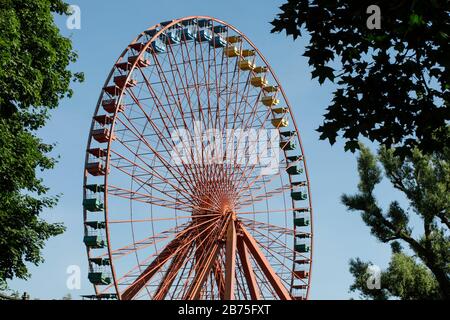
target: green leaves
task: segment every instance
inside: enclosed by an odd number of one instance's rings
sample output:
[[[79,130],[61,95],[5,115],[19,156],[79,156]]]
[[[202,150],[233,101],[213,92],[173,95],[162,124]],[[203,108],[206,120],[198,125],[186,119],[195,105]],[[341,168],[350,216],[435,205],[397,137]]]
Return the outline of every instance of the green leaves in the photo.
[[[417,262],[414,258],[401,253],[394,253],[391,258],[388,269],[380,273],[381,281],[380,279],[381,289],[369,289],[367,285],[367,281],[369,277],[368,268],[371,264],[370,262],[364,262],[359,259],[350,260],[350,271],[354,278],[354,282],[349,289],[354,292],[359,292],[361,297],[365,299],[384,300],[391,298],[399,298],[403,300],[427,300],[440,299],[440,295],[437,282],[430,271],[422,264]]]
[[[448,147],[443,154],[430,156],[424,155],[416,148],[410,156],[403,159],[395,155],[394,149],[381,148],[377,156],[373,155],[366,146],[361,145],[358,161],[358,169],[360,180],[358,187],[359,193],[352,195],[342,195],[342,201],[349,211],[359,211],[363,220],[377,239],[383,242],[391,244],[393,254],[389,269],[382,274],[382,283],[383,287],[381,291],[368,291],[363,280],[367,279],[364,269],[369,265],[357,259],[350,262],[350,270],[356,280],[350,289],[353,291],[359,291],[363,297],[374,299],[394,297],[404,299],[432,299],[449,298],[450,292],[450,263],[450,239],[448,218],[450,214],[450,169]],[[409,202],[408,210],[403,209],[397,201],[391,202],[384,214],[374,196],[375,187],[382,181],[382,171],[378,164],[382,165],[386,176],[395,187],[404,194]],[[415,225],[420,221],[423,234],[413,238],[412,229],[409,223],[414,217]],[[401,253],[400,241],[407,245],[420,262],[414,258]]]
[[[319,83],[322,84],[324,83],[326,79],[329,79],[330,81],[334,81],[334,69],[330,67],[326,66],[316,66],[315,70],[312,71],[312,79],[317,78],[318,78]]]
[[[57,223],[48,223],[39,217],[43,210],[54,207],[57,203],[58,197],[47,195],[49,190],[43,183],[42,179],[37,176],[36,171],[50,170],[54,167],[56,160],[47,154],[52,151],[53,146],[45,143],[35,135],[35,131],[43,127],[49,118],[49,110],[58,106],[60,99],[71,95],[70,84],[73,79],[83,81],[83,74],[73,73],[67,67],[76,60],[76,55],[72,50],[71,40],[61,36],[53,20],[53,13],[63,14],[67,12],[67,4],[59,0],[37,0],[33,1],[3,0],[0,10],[0,107],[0,284],[15,277],[26,279],[29,275],[26,263],[40,264],[43,260],[41,252],[46,240],[63,232],[65,227]]]
[[[360,182],[357,188],[364,194],[371,195],[376,185],[381,182],[381,171],[377,164],[376,157],[372,154],[368,148],[363,145],[361,145],[360,157],[358,159],[358,170],[360,177]]]
[[[60,99],[68,95],[72,74],[67,68],[69,64],[75,60],[76,56],[72,50],[70,39],[61,36],[58,29],[53,22],[53,17],[50,11],[50,6],[54,7],[58,12],[62,12],[67,5],[60,1],[39,0],[30,2],[16,1],[9,1],[8,5],[1,7],[0,22],[1,29],[0,40],[0,85],[3,89],[0,93],[2,101],[15,102],[22,112],[34,114],[29,108],[43,106],[47,108],[56,108]]]
[[[367,286],[369,280],[370,274],[368,271],[369,267],[373,264],[370,262],[365,262],[357,258],[355,259],[351,259],[349,263],[349,272],[353,275],[354,279],[354,283],[350,287],[350,291],[354,292],[358,291],[360,293],[360,297],[364,299],[381,300],[387,300],[390,296],[389,292],[385,288],[383,281],[382,283],[383,287],[379,289],[373,288],[372,289]]]
[[[361,136],[395,150],[396,154],[404,159],[416,147],[426,154],[438,152],[450,144],[450,136],[440,135],[450,121],[449,53],[450,15],[446,1],[436,1],[430,4],[429,0],[395,2],[379,2],[383,21],[381,30],[369,30],[366,25],[368,4],[364,1],[347,1],[288,0],[286,4],[280,7],[281,11],[272,22],[274,32],[286,31],[286,35],[295,39],[301,34],[309,34],[304,54],[312,68],[311,74],[321,85],[327,80],[336,83],[337,88],[327,110],[324,122],[317,130],[321,133],[320,138],[333,144],[339,136],[345,143],[345,150],[354,152],[358,147],[356,140]]]
[[[422,264],[415,261],[415,259],[404,254],[394,254],[387,270],[384,274],[382,278],[391,295],[406,300],[425,300],[439,299],[440,295],[437,281],[429,270]]]
[[[424,21],[422,17],[422,16],[419,15],[415,13],[412,13],[409,18],[409,24],[412,26],[418,25],[422,25],[426,23]]]

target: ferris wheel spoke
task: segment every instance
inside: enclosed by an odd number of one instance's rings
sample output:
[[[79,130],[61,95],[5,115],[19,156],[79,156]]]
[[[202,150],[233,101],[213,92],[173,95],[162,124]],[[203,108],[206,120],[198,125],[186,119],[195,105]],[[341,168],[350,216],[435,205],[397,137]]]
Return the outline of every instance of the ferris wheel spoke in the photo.
[[[197,207],[189,203],[177,200],[175,197],[173,201],[163,198],[157,197],[147,193],[138,192],[118,187],[112,186],[110,189],[110,195],[125,199],[131,200],[143,203],[155,205],[166,208],[170,209],[174,209],[186,212],[190,212],[193,210],[203,209],[205,208]]]
[[[188,54],[190,49],[189,48],[187,44],[183,45],[181,43],[180,48],[181,58],[183,62],[182,65],[183,65],[183,69],[184,85],[186,89],[186,95],[188,102],[190,110],[192,121],[191,125],[192,124],[197,120],[196,115],[194,111],[192,99],[189,87],[191,86],[189,83],[188,70],[186,66],[189,61],[189,66],[192,71],[192,66],[189,59],[185,54],[187,55]],[[184,53],[183,48],[184,46],[186,50],[186,53]],[[197,87],[194,83],[194,88],[197,89]],[[197,102],[197,108],[199,107]]]
[[[203,205],[210,206],[211,204],[204,201],[206,200],[196,197],[192,192],[187,190],[183,185],[191,185],[186,181],[181,181],[178,177],[183,175],[176,175],[169,170],[169,164],[164,160],[162,156],[157,157],[161,159],[161,163],[167,168],[167,173],[171,173],[172,177],[177,181],[178,185],[185,190],[182,190],[176,186],[170,183],[168,179],[161,177],[154,167],[147,166],[151,172],[141,166],[134,163],[129,159],[116,152],[112,151],[115,154],[121,158],[129,163],[138,167],[149,175],[156,177],[162,181],[166,183],[173,188],[173,190],[177,191],[179,195],[189,201],[193,199],[200,201]],[[129,174],[133,179],[138,180],[142,180],[136,178],[135,174],[129,173],[124,169],[114,165],[114,162],[112,165],[116,168],[125,173]],[[117,141],[121,142],[128,150],[130,148],[118,138]],[[192,197],[190,200],[186,195],[186,194]],[[141,159],[144,164],[146,162]],[[155,189],[154,185],[151,187]],[[136,157],[140,158],[137,154]]]
[[[183,54],[183,60],[187,62],[189,67],[190,73],[190,79],[187,73],[189,72],[184,63],[185,74],[187,78],[187,82],[188,86],[190,81],[194,82],[192,85],[195,91],[196,95],[199,120],[203,120],[202,122],[205,127],[206,124],[202,106],[200,90],[201,84],[199,81],[198,73],[198,69],[197,67],[198,63],[196,59],[196,46],[190,49],[186,41],[184,44],[186,50],[185,53],[185,57]],[[196,64],[195,69],[192,63],[191,51],[194,51],[195,58]],[[194,114],[191,109],[193,121],[196,119]],[[203,141],[202,146],[203,148]]]
[[[242,125],[246,128],[251,127],[251,125],[254,121],[259,119],[259,117],[256,117],[259,101],[260,101],[261,91],[259,91],[258,94],[257,98],[254,103],[250,114],[245,125]],[[259,120],[261,124],[260,129],[264,129],[266,123],[271,113],[269,107],[266,111],[261,114],[265,116],[263,120]],[[250,172],[254,172],[253,171],[256,166],[257,165],[249,166]],[[247,78],[247,87],[249,82]],[[235,124],[236,122],[236,116],[235,118]],[[243,119],[242,122],[243,124]]]
[[[115,249],[111,248],[111,256],[113,256],[117,259],[121,258],[129,254],[146,248],[164,241],[166,241],[183,230],[184,229],[189,230],[190,223],[184,223],[184,224],[177,226],[145,238],[137,241],[134,241],[133,244],[128,244],[124,246]],[[107,254],[102,255],[106,256]]]
[[[242,182],[245,178],[248,175],[241,171],[239,172],[244,174],[238,175],[236,175],[236,171],[232,171],[230,175],[234,181],[234,183],[237,189],[237,184]],[[252,172],[256,166],[256,164],[252,166],[247,167],[250,160],[250,156],[244,164],[244,166],[239,166],[239,170],[242,167],[246,167],[248,168],[243,170]],[[256,111],[258,103],[259,97],[258,95],[258,98],[254,104],[252,108],[251,114],[256,115]],[[265,122],[268,118],[270,114],[270,112],[266,111],[268,112],[262,113],[265,114],[265,118],[260,127],[260,129],[264,129]],[[250,126],[249,122],[252,118],[254,122],[254,116],[248,119],[245,125],[243,125],[243,129],[246,129],[250,127]],[[242,130],[239,135],[239,137],[237,143],[238,147],[240,144],[242,139],[244,138],[243,133],[244,131]],[[240,159],[238,162],[237,156],[239,155],[239,152],[236,152],[234,159],[234,163],[240,163]],[[230,141],[232,142],[226,142],[229,143],[234,143],[234,141]]]
[[[206,72],[206,68],[204,62],[204,50],[200,50],[202,57],[202,64],[201,64],[203,72],[203,80],[205,83],[204,89],[207,93],[206,92],[207,97],[205,102],[203,103],[207,105],[207,111],[209,119],[207,123],[214,124],[211,128],[205,123],[206,118],[202,112],[202,117],[204,121],[204,125],[205,129],[213,129],[215,130],[218,128],[215,124],[215,120],[212,119],[212,105],[210,92],[211,90],[211,79],[210,81],[211,67],[210,68],[211,60],[210,55],[212,51],[214,54],[214,64],[216,60],[215,49],[207,51],[209,55],[208,62],[208,72]],[[216,104],[219,108],[220,104],[218,102],[220,91],[216,83],[215,87],[216,95],[215,93],[216,100]],[[211,174],[217,178],[219,166],[213,166],[214,169]],[[199,76],[198,67],[196,73],[197,83],[199,80]],[[195,51],[194,51],[197,57],[199,54]],[[219,117],[216,113],[216,119]],[[196,66],[200,65],[197,62]]]
[[[259,265],[263,272],[280,299],[287,300],[291,300],[291,296],[285,287],[282,283],[280,279],[272,268],[266,257],[262,253],[256,241],[243,225],[241,224],[239,228],[242,233],[243,240],[252,254],[256,261]]]
[[[218,260],[217,260],[215,265],[213,273],[214,279],[216,283],[217,287],[218,295],[220,299],[224,299],[225,297],[225,280],[223,274],[223,269],[220,261]]]
[[[248,188],[252,187],[255,183],[259,182],[261,178],[264,178],[264,176],[261,172],[259,175],[253,178],[250,182],[246,184],[248,186],[241,191],[246,191],[246,188],[248,189]],[[285,191],[289,191],[286,189],[290,188],[290,189],[294,188],[290,185],[286,187],[280,187],[270,192],[273,194],[275,194],[279,192],[281,193]],[[278,173],[272,175],[271,179],[267,182],[271,182],[280,175],[280,170],[283,168],[278,167]],[[251,170],[253,171],[255,167],[254,165]],[[258,190],[262,190],[262,186],[261,188]],[[283,162],[280,162],[280,166],[282,163]]]
[[[249,157],[243,167],[245,168],[241,175],[235,175],[234,171],[232,174],[234,177],[235,184],[238,189],[240,187],[237,187],[243,184],[249,185],[252,186],[247,181],[251,176],[251,175],[258,166],[258,164],[256,163],[252,165],[249,164],[250,158],[251,157]],[[265,120],[267,120],[270,114],[271,113],[267,113],[265,117],[266,117],[264,121],[262,122],[261,129],[264,129],[265,125]],[[261,169],[261,173],[253,180],[256,181],[264,177],[264,176]],[[274,174],[275,177],[278,174]],[[240,191],[244,191],[246,190],[242,190]]]
[[[192,284],[184,298],[184,300],[190,300],[199,299],[201,292],[203,286],[206,281],[218,255],[220,248],[218,243],[214,242],[211,247],[208,251],[208,255],[204,262],[201,269],[199,268],[197,273]]]
[[[169,82],[166,76],[166,72],[163,69],[157,55],[153,53],[153,58],[158,68],[161,81],[167,84],[162,86],[167,102],[171,107],[171,112],[175,122],[173,125],[174,128],[180,128],[176,124],[176,120],[174,111],[172,108],[172,104],[169,99],[170,96],[173,100],[182,118],[183,123],[181,127],[188,128],[188,124],[184,116],[183,109],[181,105],[181,101],[177,101],[174,92],[171,90],[173,85],[176,89],[178,93],[178,87],[177,82],[174,76],[172,68],[171,67],[171,71],[173,78],[172,85]]]
[[[109,220],[110,225],[111,224],[132,223],[146,223],[150,222],[169,221],[174,221],[187,219],[191,219],[193,215],[189,215],[187,216],[177,216],[165,218],[149,218],[143,219],[115,220]],[[220,215],[218,214],[206,214],[202,216],[207,218],[216,217]]]
[[[171,120],[176,118],[171,108],[172,115],[167,114],[164,107],[163,108],[159,99],[156,104],[160,117],[163,123],[163,127],[165,128],[168,135],[170,136],[173,133],[169,131],[169,127],[164,119],[167,118],[171,124],[171,127],[175,129],[178,126]],[[133,93],[132,97],[140,108],[151,125],[160,138],[163,145],[168,156],[170,152],[165,142],[170,140],[168,138],[164,138],[164,133],[159,130],[158,127],[144,110],[137,99]],[[186,182],[189,182],[189,186],[193,184],[193,180],[198,179],[198,173],[194,172],[195,176],[193,178],[183,161],[183,165],[186,170],[187,177],[185,178]],[[152,148],[152,151],[160,160],[163,163],[167,166],[167,161],[163,161],[163,159],[159,153]],[[174,146],[173,142],[170,144],[171,150],[176,152],[180,157],[178,149]],[[142,74],[150,92],[151,90],[151,86],[148,81],[144,74]],[[154,100],[156,99],[154,92],[152,95]],[[165,113],[164,116],[161,112],[161,109]],[[182,142],[184,145],[185,143],[183,140]],[[158,107],[159,104],[162,107]]]
[[[162,165],[166,168],[166,173],[171,175],[182,187],[185,182],[188,186],[189,185],[185,178],[183,182],[178,177],[183,176],[181,172],[178,171],[179,175],[175,175],[175,172],[171,171],[177,171],[171,168],[169,163],[165,160],[163,155],[156,151],[142,135],[136,132],[134,128],[132,129],[125,124],[120,118],[119,122],[131,132],[137,139],[141,140],[158,159]],[[137,154],[122,140],[117,137],[116,141],[120,142],[128,151],[132,153],[144,164],[149,168],[144,171],[150,172],[162,180],[164,180],[155,169],[155,168],[148,165],[145,160],[142,159],[140,155]],[[134,163],[127,158],[118,153],[114,151],[115,154],[125,160],[132,164]],[[185,188],[185,192],[189,191]]]
[[[153,128],[156,134],[160,137],[162,144],[165,148],[165,152],[169,155],[171,151],[175,151],[179,157],[180,155],[178,150],[175,146],[173,142],[170,146],[172,148],[170,152],[166,143],[169,139],[164,137],[164,134],[160,131],[158,127],[150,117],[145,111],[136,97],[132,92],[129,93],[135,102],[139,107],[146,118]],[[182,176],[183,176],[179,170],[174,170],[174,169],[163,156],[152,147],[150,145],[146,139],[142,137],[144,141],[143,141],[153,153],[160,161],[166,168],[169,173],[173,171],[177,172]],[[186,171],[187,176],[183,178],[189,186],[193,183],[191,174],[189,172],[183,161],[183,166]],[[164,125],[166,129],[168,135],[170,135],[169,129],[159,108],[157,108]],[[166,116],[170,119],[172,118],[166,112]],[[142,135],[137,134],[137,138],[141,138]],[[130,123],[132,122],[127,118]],[[173,122],[171,126],[174,126]]]
[[[127,175],[131,177],[131,179],[139,184],[139,189],[143,189],[148,192],[146,194],[136,191],[129,190],[124,188],[117,187],[111,191],[123,191],[118,193],[111,193],[114,195],[123,197],[132,199],[130,198],[135,194],[141,195],[139,197],[156,198],[150,194],[152,193],[145,187],[147,186],[161,194],[164,194],[174,201],[166,200],[173,203],[177,203],[188,204],[183,201],[179,201],[176,196],[171,196],[167,190],[162,190],[154,183],[150,186],[148,182],[155,176],[161,180],[164,184],[172,187],[172,191],[183,198],[189,202],[192,200],[185,195],[185,191],[181,190],[170,182],[169,179],[160,177],[158,173],[155,174],[146,170],[138,165],[132,162],[127,158],[117,154],[119,157],[133,165],[142,169],[144,173],[139,176],[134,172],[130,172],[127,170],[125,170],[123,166],[119,166],[112,164],[112,168],[113,167],[122,173]],[[141,178],[143,176],[149,176],[151,177],[145,180]],[[164,201],[166,199],[160,198],[158,200]],[[136,201],[143,200],[138,198],[137,198]],[[210,205],[208,202],[206,205]]]
[[[258,243],[268,252],[270,252],[276,255],[282,255],[282,251],[276,251],[279,249],[283,250],[283,253],[287,253],[293,255],[295,251],[289,248],[286,244],[279,241],[282,236],[287,236],[286,232],[277,232],[276,231],[277,235],[273,235],[269,229],[265,228],[264,229],[265,232],[260,231],[259,228],[255,227],[255,224],[246,224],[242,223],[247,226],[248,226],[250,230],[254,232],[253,236],[258,239]]]
[[[225,128],[221,126],[221,120],[220,122],[221,117],[220,102],[221,94],[220,87],[221,83],[220,82],[220,78],[218,78],[217,62],[218,52],[217,54],[217,50],[214,46],[212,50],[213,52],[213,61],[214,83],[216,94],[216,107],[215,114],[216,116],[214,120],[214,128],[218,128],[219,129],[222,133],[224,129]],[[223,53],[221,56],[222,62],[223,60]],[[223,65],[223,63],[221,63],[221,68]]]
[[[193,74],[193,78],[197,93],[197,100],[199,104],[200,115],[199,115],[202,120],[202,125],[204,130],[214,129],[216,128],[209,128],[207,124],[213,121],[207,118],[212,116],[211,115],[210,88],[209,84],[210,80],[206,77],[204,65],[203,68],[203,77],[201,80],[199,77],[199,64],[197,61],[195,70],[195,74]],[[209,159],[205,159],[204,154],[199,152],[199,157],[201,160],[199,164],[200,167],[205,167],[206,165],[207,170],[203,176],[201,183],[211,185],[210,180],[216,179],[216,166],[208,164]],[[207,99],[206,97],[203,101],[201,91],[206,90]],[[204,150],[206,147],[204,143],[203,139],[201,139],[201,150]],[[207,111],[207,116],[205,116],[204,110],[206,105]],[[196,50],[194,50],[196,58],[198,54]],[[213,184],[211,188],[216,188]],[[203,53],[203,50],[200,51]]]
[[[133,244],[117,249],[112,252],[113,255],[120,254],[117,259],[129,254],[156,244],[163,241],[167,240],[170,236],[161,236],[172,233],[176,231],[177,235],[180,236],[191,231],[195,228],[197,228],[200,226],[194,226],[191,224],[184,224],[184,226],[178,226],[169,230],[166,230],[157,235],[138,241]],[[140,269],[140,265],[137,265],[129,271],[116,281],[120,283],[138,269]],[[157,254],[154,254],[147,258],[143,263],[149,262]],[[151,242],[147,242],[149,238],[158,240]],[[205,231],[211,227],[207,226],[205,229]],[[140,246],[136,246],[136,243],[141,244]],[[104,290],[106,291],[110,288],[108,287]],[[206,224],[207,222],[203,223]]]
[[[195,182],[195,185],[200,184],[202,184],[204,179],[203,178],[196,169],[195,171],[194,169],[194,181],[192,181],[191,182],[192,185],[192,182]],[[195,165],[190,167],[188,168],[198,168]],[[184,147],[186,148],[185,142],[183,140]],[[183,161],[183,165],[186,169],[186,167]],[[194,157],[194,156],[191,152],[191,156]],[[193,160],[194,160],[194,158],[190,159]]]
[[[239,219],[243,224],[252,229],[261,228],[265,229],[269,231],[291,236],[295,235],[295,230],[286,228],[284,228],[280,226],[275,225],[264,222],[249,219],[241,217]]]
[[[185,99],[189,106],[191,112],[192,120],[190,121],[195,122],[195,114],[194,114],[189,91],[188,85],[187,81],[185,84],[186,78],[186,70],[184,65],[184,60],[183,55],[181,58],[183,61],[182,63],[184,68],[184,78],[182,75],[179,66],[179,64],[173,50],[173,46],[169,46],[169,50],[170,54],[169,57],[169,62],[173,59],[171,64],[176,66],[176,76],[172,68],[171,71],[173,79],[173,83],[175,84],[178,96],[180,96],[179,91],[179,87],[180,87],[177,83],[181,84],[183,95],[183,99]],[[180,107],[180,113],[183,118],[185,115],[184,110]],[[182,48],[179,46],[179,50],[182,55]],[[187,122],[188,121],[184,120],[186,128],[187,126]],[[184,101],[184,100],[180,102],[180,106]]]
[[[228,116],[227,118],[228,113],[228,109],[231,104],[230,101],[233,88],[235,82],[232,82],[230,87],[229,92],[226,93],[225,98],[225,104],[226,108],[225,111],[226,115],[223,128],[227,128],[228,122],[227,124]],[[238,98],[237,98],[239,90],[236,87],[236,102],[234,105],[234,116],[233,127],[230,129],[236,129],[235,124],[236,126],[236,116],[242,113],[237,102]],[[232,166],[231,165],[226,168],[226,170],[222,170],[222,176],[233,177],[230,174],[230,170]],[[234,144],[234,135],[231,136],[232,141],[229,141],[226,137],[226,145],[225,150],[228,150],[228,146]],[[236,69],[236,62],[233,74],[233,79],[235,74]],[[236,86],[239,86],[239,77],[238,77]],[[226,88],[228,88],[228,80],[226,78]],[[240,143],[240,139],[238,139],[237,143],[238,147]],[[238,76],[239,74],[239,68],[238,70]],[[228,78],[228,72],[226,74]],[[228,62],[227,67],[228,69]],[[248,96],[248,91],[247,94]],[[243,129],[245,128],[240,128]]]
[[[204,53],[202,41],[199,41],[199,45],[201,60],[201,65],[203,72],[204,88],[206,91],[206,96],[205,101],[206,99],[207,113],[207,123],[211,124],[213,121],[211,110],[210,84],[209,73],[209,67],[210,63],[208,57],[208,72],[206,71]],[[206,48],[210,48],[208,42]]]
[[[183,266],[189,254],[189,252],[193,247],[192,242],[190,245],[185,247],[178,253],[174,257],[171,262],[169,267],[165,273],[162,280],[159,285],[158,288],[153,296],[153,300],[163,300],[168,293],[173,283],[174,282],[179,271]]]
[[[177,237],[169,243],[145,270],[122,294],[122,299],[126,300],[130,300],[137,295],[146,284],[160,269],[163,265],[171,256],[175,254],[182,242],[183,238]]]
[[[292,212],[298,210],[304,212],[308,211],[310,209],[307,207],[288,207],[290,208],[282,209],[271,209],[267,210],[243,211],[236,210],[238,216],[247,215],[251,215],[270,214],[281,213]]]
[[[249,257],[249,253],[246,245],[242,237],[239,237],[237,241],[237,250],[240,258],[241,264],[246,281],[249,290],[250,296],[252,300],[260,300],[260,292],[258,284],[256,280],[254,271]]]
[[[182,231],[168,244],[159,252],[150,264],[122,294],[122,299],[127,300],[133,299],[151,279],[163,266],[173,256],[191,244],[199,237],[214,225],[211,221],[207,221],[208,226],[206,227],[194,237],[190,237],[189,233],[193,228],[198,229],[198,225],[193,224],[188,228]]]
[[[285,185],[281,187],[276,188],[270,191],[263,190],[264,185],[251,190],[255,192],[262,191],[257,195],[245,196],[247,190],[251,189],[251,185],[243,187],[241,195],[245,195],[239,199],[239,204],[238,209],[242,209],[248,207],[256,202],[266,200],[275,196],[282,194],[286,192],[291,192],[295,188],[290,185]],[[267,183],[272,182],[275,177],[272,177]]]
[[[276,257],[276,255],[280,255],[292,261],[294,260],[294,255],[299,255],[304,258],[308,258],[307,256],[297,252],[294,250],[288,247],[285,243],[281,242],[276,238],[270,237],[266,234],[261,232],[256,228],[250,229],[258,234],[255,236],[261,237],[268,241],[269,243],[264,245],[263,241],[259,241],[258,243],[268,252],[270,252],[272,256],[280,262]],[[283,251],[289,255],[283,256],[280,251],[274,249],[274,243],[279,246],[277,249],[280,249],[285,250]],[[302,232],[302,234],[310,234],[308,233]]]
[[[225,221],[224,220],[221,227],[220,227],[216,237],[211,239],[208,247],[201,254],[198,260],[196,261],[194,269],[195,271],[195,276],[183,298],[185,300],[191,300],[200,299],[201,291],[210,274],[210,273],[219,254],[221,248],[218,240],[223,238],[227,230],[228,225],[232,217],[228,217]]]
[[[190,97],[189,90],[187,90],[187,84],[184,84],[183,78],[182,78],[180,70],[177,63],[175,63],[176,66],[176,73],[178,74],[178,78],[176,77],[172,68],[171,69],[172,76],[173,80],[173,84],[174,82],[178,95],[179,89],[179,85],[178,87],[177,83],[181,83],[181,86],[183,90],[184,94],[183,98],[187,98],[186,99],[189,105],[190,110],[191,110],[192,119],[191,126],[195,121],[195,115],[194,115]],[[189,128],[189,125],[185,118],[185,114],[182,109],[181,106],[182,101],[180,101],[179,106],[179,111],[183,119],[183,124],[185,128]],[[173,52],[172,47],[171,45],[169,50],[174,61],[175,62],[176,58]],[[199,173],[199,170],[194,170],[198,177]],[[191,153],[192,160],[194,159],[194,155],[192,154]],[[169,56],[169,62],[170,60],[170,54]],[[194,169],[198,168],[194,166]],[[184,147],[186,147],[185,144]]]

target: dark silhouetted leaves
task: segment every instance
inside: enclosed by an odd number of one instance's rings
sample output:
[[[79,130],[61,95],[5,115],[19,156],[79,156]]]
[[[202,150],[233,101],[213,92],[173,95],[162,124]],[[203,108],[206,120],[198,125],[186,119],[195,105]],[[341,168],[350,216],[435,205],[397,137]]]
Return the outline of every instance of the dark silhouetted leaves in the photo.
[[[448,1],[419,0],[415,1],[376,1],[381,10],[382,26],[380,30],[367,29],[366,22],[369,15],[365,12],[368,6],[375,3],[369,1],[329,0],[290,0],[280,7],[281,11],[272,22],[274,32],[284,31],[295,39],[303,34],[311,36],[304,53],[312,67],[312,78],[317,78],[321,84],[327,80],[335,82],[338,86],[334,94],[334,98],[328,108],[323,125],[319,127],[320,138],[333,144],[339,135],[346,141],[345,150],[356,151],[358,138],[364,137],[388,147],[393,147],[398,155],[405,157],[416,147],[426,154],[442,151],[445,146],[450,145],[450,137],[442,133],[450,121],[449,51],[450,15]]]

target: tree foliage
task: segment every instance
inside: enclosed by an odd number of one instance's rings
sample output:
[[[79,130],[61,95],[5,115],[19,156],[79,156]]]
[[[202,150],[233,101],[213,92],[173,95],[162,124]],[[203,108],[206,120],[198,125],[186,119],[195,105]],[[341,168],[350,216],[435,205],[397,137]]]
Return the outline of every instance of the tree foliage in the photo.
[[[328,79],[338,86],[327,109],[324,123],[318,129],[323,140],[328,140],[332,145],[340,135],[346,141],[344,149],[353,151],[358,148],[358,141],[361,136],[380,143],[389,148],[394,147],[397,155],[407,156],[415,146],[428,155],[450,144],[450,138],[446,133],[446,126],[450,119],[450,80],[449,64],[450,7],[447,0],[416,0],[412,1],[362,0],[358,1],[340,0],[288,0],[281,8],[281,13],[272,21],[273,27],[272,32],[284,31],[295,40],[304,33],[310,35],[304,54],[309,60],[313,78],[317,78],[321,84]],[[378,5],[381,10],[381,29],[368,29],[366,22],[371,18],[366,9],[371,5]]]
[[[354,283],[351,285],[350,290],[359,292],[361,297],[366,299],[381,300],[385,300],[391,298],[399,298],[403,300],[416,300],[420,299],[433,300],[443,297],[439,291],[439,286],[435,278],[428,268],[421,263],[418,263],[414,258],[403,253],[393,253],[387,270],[381,272],[380,277],[380,284],[382,285],[380,289],[369,288],[366,283],[370,280],[367,271],[372,264],[371,262],[363,262],[358,258],[350,260],[350,271],[354,278]]]
[[[381,242],[391,244],[393,255],[388,269],[382,273],[381,290],[371,290],[367,288],[366,281],[368,276],[366,272],[369,262],[364,262],[358,259],[350,261],[350,272],[355,276],[355,281],[351,288],[352,291],[359,291],[364,298],[385,299],[392,297],[407,299],[450,299],[450,235],[449,231],[450,205],[450,162],[450,149],[445,147],[443,154],[435,155],[425,155],[417,149],[413,150],[412,155],[403,160],[394,154],[393,150],[382,147],[376,157],[368,149],[362,145],[358,162],[358,169],[360,177],[357,195],[343,195],[342,200],[349,210],[360,212],[363,220],[370,228],[372,234]],[[378,163],[381,163],[386,177],[394,187],[405,195],[409,203],[408,209],[403,209],[397,201],[392,202],[384,212],[374,196],[374,188],[382,181],[382,170]],[[413,236],[411,220],[420,220],[419,235]],[[402,248],[401,243],[408,246],[414,256],[409,256]]]
[[[45,143],[36,136],[36,131],[44,126],[49,117],[49,111],[57,107],[60,99],[71,96],[70,83],[74,80],[82,80],[82,74],[74,73],[68,69],[69,63],[76,61],[76,55],[72,49],[71,41],[61,35],[53,19],[53,14],[68,14],[68,5],[59,0],[37,0],[31,1],[9,0],[0,0],[0,153],[0,283],[5,284],[6,280],[16,277],[21,278],[28,278],[27,262],[37,264],[43,261],[41,251],[47,239],[63,232],[65,228],[59,223],[49,224],[38,216],[44,209],[53,207],[57,202],[57,197],[47,195],[49,191],[37,173],[54,167],[56,161],[48,154],[52,151],[53,145]]]

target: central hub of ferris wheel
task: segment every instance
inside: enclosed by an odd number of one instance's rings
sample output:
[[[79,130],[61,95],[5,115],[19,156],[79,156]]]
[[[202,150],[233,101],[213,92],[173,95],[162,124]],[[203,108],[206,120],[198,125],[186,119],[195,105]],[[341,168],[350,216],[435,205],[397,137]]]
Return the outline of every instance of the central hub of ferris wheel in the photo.
[[[159,23],[139,34],[119,56],[105,82],[93,116],[86,154],[83,191],[84,243],[88,254],[89,278],[95,292],[88,298],[99,299],[254,299],[307,300],[310,289],[312,261],[312,211],[309,180],[302,144],[291,106],[275,74],[262,54],[246,36],[234,27],[218,19],[202,16],[194,16]],[[228,137],[220,142],[220,149],[227,150],[214,163],[207,156],[211,142],[192,149],[178,134],[193,132],[198,126]],[[230,140],[225,132],[234,134]]]

